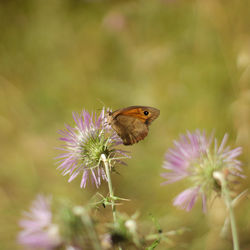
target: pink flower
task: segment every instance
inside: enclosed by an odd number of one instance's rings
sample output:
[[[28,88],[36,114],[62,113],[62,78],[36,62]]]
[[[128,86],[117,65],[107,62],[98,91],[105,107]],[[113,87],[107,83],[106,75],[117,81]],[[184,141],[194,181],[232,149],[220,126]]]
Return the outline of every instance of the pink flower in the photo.
[[[187,132],[187,135],[181,135],[179,141],[174,141],[174,147],[169,149],[166,153],[163,168],[167,170],[167,172],[161,174],[167,180],[162,184],[169,184],[186,178],[191,184],[191,188],[187,189],[177,196],[174,201],[174,205],[186,210],[186,211],[190,211],[200,195],[202,197],[203,211],[206,212],[206,199],[213,190],[218,189],[218,185],[213,176],[213,171],[220,171],[222,172],[226,170],[229,174],[237,176],[244,177],[240,172],[242,172],[241,163],[237,158],[243,150],[239,147],[232,149],[226,145],[226,143],[228,136],[224,135],[223,139],[219,147],[216,138],[214,140],[212,135],[208,136],[203,132],[197,130],[193,133]]]
[[[120,160],[120,156],[127,157],[126,151],[121,150],[116,147],[123,143],[112,128],[107,125],[105,117],[104,108],[98,118],[96,113],[91,114],[84,110],[79,114],[73,112],[73,117],[75,124],[74,128],[68,125],[67,124],[65,129],[59,131],[59,134],[63,136],[59,139],[66,143],[58,149],[64,152],[56,159],[59,159],[58,163],[58,167],[64,175],[70,174],[69,183],[79,175],[82,175],[80,186],[85,188],[88,180],[91,179],[92,183],[95,183],[97,189],[101,184],[101,180],[107,181],[107,179],[103,164],[100,158],[102,154],[105,154],[106,158],[111,161],[113,167],[117,163],[124,164],[124,162]]]
[[[23,245],[29,248],[33,249],[37,248],[50,249],[54,249],[61,244],[61,239],[59,233],[59,229],[57,225],[52,223],[52,213],[50,208],[51,198],[45,197],[42,195],[38,195],[35,201],[33,201],[32,205],[29,212],[24,212],[24,217],[19,223],[23,230],[19,233],[18,238],[18,242]]]

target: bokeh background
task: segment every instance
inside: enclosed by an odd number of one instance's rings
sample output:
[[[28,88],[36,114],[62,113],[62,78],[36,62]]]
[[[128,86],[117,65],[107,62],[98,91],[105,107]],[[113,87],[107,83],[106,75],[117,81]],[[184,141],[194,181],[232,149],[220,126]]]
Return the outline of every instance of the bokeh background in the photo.
[[[219,199],[215,199],[207,214],[203,215],[200,201],[189,214],[172,206],[172,199],[186,187],[185,181],[167,186],[160,186],[163,180],[160,176],[164,153],[178,135],[197,128],[205,129],[210,133],[213,129],[220,140],[226,132],[230,134],[229,141],[234,146],[243,146],[244,152],[241,157],[246,175],[250,174],[249,167],[250,155],[250,14],[250,1],[216,0],[187,1],[183,0],[127,1],[40,0],[8,1],[1,0],[0,6],[0,249],[22,249],[16,242],[16,235],[19,229],[18,222],[23,210],[27,209],[37,193],[51,194],[55,197],[67,197],[76,204],[85,204],[96,191],[94,187],[89,186],[85,189],[80,189],[80,178],[70,183],[56,169],[54,157],[59,154],[54,148],[59,145],[57,130],[63,128],[65,123],[72,124],[72,111],[80,111],[84,108],[90,111],[100,110],[103,105],[116,109],[132,105],[145,105],[157,107],[161,110],[161,116],[152,124],[148,137],[143,141],[129,148],[132,158],[127,161],[128,166],[118,168],[120,175],[112,175],[116,194],[132,200],[117,209],[130,215],[139,210],[141,220],[150,221],[149,213],[153,213],[159,220],[164,231],[188,226],[192,231],[183,234],[170,249],[232,249],[230,235],[224,240],[218,236],[224,220],[226,211]],[[242,249],[250,249],[250,200],[246,198],[235,208]],[[237,187],[239,192],[250,186],[247,178]],[[99,191],[105,195],[108,189],[104,183]],[[109,209],[103,209],[104,216],[110,216]],[[166,249],[165,245],[158,249]]]

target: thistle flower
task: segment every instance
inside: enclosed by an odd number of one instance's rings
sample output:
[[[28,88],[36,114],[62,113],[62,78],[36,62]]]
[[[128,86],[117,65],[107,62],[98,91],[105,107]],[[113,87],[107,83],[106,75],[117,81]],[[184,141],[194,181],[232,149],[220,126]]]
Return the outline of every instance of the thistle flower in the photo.
[[[38,195],[35,201],[33,201],[32,205],[29,212],[24,212],[24,218],[20,221],[20,225],[23,229],[18,236],[18,242],[23,245],[27,247],[32,249],[37,248],[50,249],[54,249],[60,245],[61,241],[59,233],[59,229],[57,225],[52,223],[52,214],[50,206],[51,198],[45,197],[41,195]]]
[[[163,166],[169,172],[162,173],[162,177],[168,180],[162,184],[169,184],[186,178],[192,186],[179,194],[175,199],[173,204],[187,211],[191,210],[200,195],[202,198],[203,211],[206,212],[206,201],[213,190],[218,191],[219,185],[213,175],[215,171],[221,172],[227,175],[231,175],[245,177],[239,173],[243,171],[242,170],[240,161],[236,159],[242,152],[242,148],[240,147],[233,149],[226,145],[228,135],[225,134],[220,145],[218,147],[217,139],[212,136],[214,135],[207,136],[206,133],[197,130],[193,133],[187,132],[187,135],[181,135],[179,141],[174,141],[174,147],[168,150],[165,155],[165,160]]]
[[[58,149],[65,152],[59,156],[58,168],[62,171],[63,175],[70,174],[69,183],[71,181],[81,174],[82,178],[80,186],[85,188],[88,180],[90,178],[97,188],[101,185],[101,180],[107,180],[107,178],[101,158],[101,154],[105,154],[106,158],[112,162],[113,166],[117,163],[125,164],[121,161],[120,156],[127,157],[126,151],[121,150],[116,147],[122,143],[122,141],[106,122],[105,111],[103,109],[99,116],[95,113],[90,114],[84,110],[79,114],[73,112],[73,118],[75,123],[75,127],[68,126],[67,124],[65,129],[58,131],[63,136],[59,139],[66,143]]]

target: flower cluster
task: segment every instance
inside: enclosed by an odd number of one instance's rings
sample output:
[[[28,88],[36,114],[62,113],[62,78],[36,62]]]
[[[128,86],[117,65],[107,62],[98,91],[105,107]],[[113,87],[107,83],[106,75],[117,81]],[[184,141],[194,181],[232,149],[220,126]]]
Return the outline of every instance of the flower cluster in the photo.
[[[199,195],[202,197],[203,209],[204,213],[206,210],[206,203],[207,197],[211,194],[212,190],[218,190],[219,185],[213,175],[214,172],[220,172],[242,177],[244,176],[239,173],[242,171],[240,161],[236,159],[243,150],[239,147],[232,149],[226,145],[228,135],[224,136],[220,145],[218,145],[217,139],[212,136],[214,135],[207,136],[206,133],[197,130],[193,133],[187,132],[187,135],[181,135],[179,141],[174,141],[174,147],[168,150],[165,156],[165,160],[163,166],[168,172],[163,173],[162,176],[168,180],[163,183],[165,184],[172,183],[186,178],[191,183],[192,187],[184,191],[177,196],[174,201],[174,205],[190,211],[197,199]]]
[[[107,178],[101,157],[103,153],[109,161],[111,161],[114,166],[117,163],[125,164],[121,160],[121,156],[128,157],[127,152],[117,148],[118,145],[122,144],[122,141],[111,127],[106,123],[105,110],[103,109],[99,116],[95,113],[90,114],[84,110],[79,114],[73,112],[73,118],[75,123],[75,127],[68,126],[67,124],[65,129],[59,131],[59,134],[63,137],[59,138],[66,143],[58,149],[64,152],[58,158],[59,169],[62,170],[63,175],[70,174],[69,182],[71,181],[81,174],[82,178],[80,186],[85,188],[89,177],[96,186],[96,188],[100,186],[102,180],[107,180]]]

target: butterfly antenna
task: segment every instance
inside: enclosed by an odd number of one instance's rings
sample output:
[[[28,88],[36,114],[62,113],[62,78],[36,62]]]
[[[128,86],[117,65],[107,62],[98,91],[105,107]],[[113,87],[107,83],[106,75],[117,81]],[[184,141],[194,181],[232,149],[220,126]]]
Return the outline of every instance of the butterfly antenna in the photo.
[[[98,102],[102,104],[103,107],[106,107],[105,103],[100,99],[98,98],[96,98]],[[100,110],[99,108],[98,110]]]
[[[105,113],[110,113],[108,114],[112,113],[112,109],[109,107],[106,108],[106,106],[104,102],[98,98],[96,98],[98,102],[99,102],[103,105]],[[99,109],[96,110],[103,110],[103,108]]]

